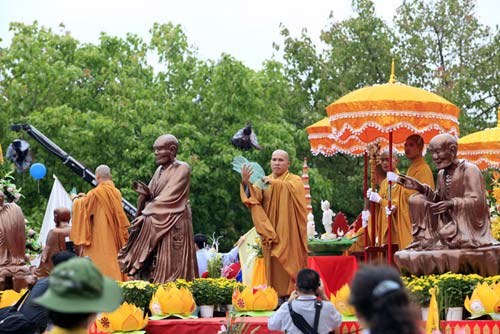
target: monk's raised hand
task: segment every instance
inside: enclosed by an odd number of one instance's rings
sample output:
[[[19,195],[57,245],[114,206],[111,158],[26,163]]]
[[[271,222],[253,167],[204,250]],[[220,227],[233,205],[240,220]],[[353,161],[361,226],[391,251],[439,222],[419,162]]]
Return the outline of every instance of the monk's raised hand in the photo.
[[[249,183],[250,177],[252,176],[253,172],[253,171],[250,165],[246,164],[245,163],[242,167],[241,173],[242,177],[242,183],[246,185],[250,184]]]

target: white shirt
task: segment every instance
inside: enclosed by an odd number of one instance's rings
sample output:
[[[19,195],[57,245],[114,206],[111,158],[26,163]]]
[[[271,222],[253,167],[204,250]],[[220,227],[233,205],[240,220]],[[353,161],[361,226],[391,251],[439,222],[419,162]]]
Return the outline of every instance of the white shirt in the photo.
[[[271,330],[279,330],[294,334],[303,334],[293,323],[288,307],[288,302],[284,302],[280,307],[268,320],[268,328]],[[339,327],[342,322],[342,317],[330,301],[322,301],[323,306],[320,311],[320,316],[318,326],[318,334],[326,334]],[[302,295],[292,302],[292,306],[293,310],[303,316],[307,323],[313,327],[315,314],[315,303],[316,297],[312,295]]]
[[[205,248],[196,251],[196,254],[199,272],[199,278],[205,272],[207,271],[208,265],[208,261],[212,258],[217,254],[215,251],[211,251]],[[238,247],[234,247],[230,252],[221,254],[222,258],[222,262],[223,266],[227,266],[235,262],[237,262],[238,258]]]

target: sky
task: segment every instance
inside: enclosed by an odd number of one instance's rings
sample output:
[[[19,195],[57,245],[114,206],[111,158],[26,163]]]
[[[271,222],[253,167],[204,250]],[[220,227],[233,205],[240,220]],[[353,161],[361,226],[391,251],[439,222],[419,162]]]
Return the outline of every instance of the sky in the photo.
[[[9,22],[23,22],[29,24],[36,20],[42,25],[59,32],[59,24],[63,22],[68,32],[81,42],[97,43],[101,32],[105,32],[109,35],[123,37],[128,32],[134,33],[149,41],[149,30],[155,22],[164,23],[169,21],[182,26],[190,44],[198,50],[198,56],[204,59],[218,59],[223,52],[231,55],[253,69],[260,69],[264,60],[272,58],[274,51],[272,46],[273,42],[281,44],[280,27],[281,23],[290,30],[292,36],[299,36],[302,29],[306,28],[314,43],[320,47],[319,36],[322,29],[329,25],[329,15],[332,11],[334,20],[339,21],[352,16],[351,1],[347,0],[216,0],[84,0],[0,0],[0,47],[8,46],[12,37],[8,30]],[[481,23],[494,27],[500,24],[500,2],[496,0],[477,0],[477,14]],[[374,0],[377,15],[390,22],[402,0]]]

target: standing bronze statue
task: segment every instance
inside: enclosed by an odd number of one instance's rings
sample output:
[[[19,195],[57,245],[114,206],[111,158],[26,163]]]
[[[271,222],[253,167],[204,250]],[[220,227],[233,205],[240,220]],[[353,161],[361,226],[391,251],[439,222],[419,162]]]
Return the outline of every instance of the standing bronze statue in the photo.
[[[132,223],[129,240],[117,257],[123,272],[138,279],[142,279],[160,283],[172,281],[178,278],[191,280],[197,277],[198,270],[194,245],[193,229],[191,219],[191,211],[189,205],[190,175],[190,166],[186,163],[175,159],[179,147],[178,140],[172,135],[167,134],[158,137],[153,146],[155,156],[158,167],[148,186],[140,182],[134,182],[134,188],[139,194],[137,216]]]
[[[485,195],[485,185],[481,172],[475,165],[457,159],[457,140],[449,134],[441,134],[432,139],[428,148],[432,155],[432,160],[439,171],[436,184],[436,192],[429,186],[421,183],[415,179],[407,176],[400,176],[398,183],[403,186],[418,192],[410,197],[409,202],[413,228],[413,241],[406,250],[396,253],[395,260],[399,267],[407,269],[410,273],[418,275],[444,272],[449,271],[465,273],[474,272],[484,275],[498,275],[500,249],[491,234],[490,217]]]

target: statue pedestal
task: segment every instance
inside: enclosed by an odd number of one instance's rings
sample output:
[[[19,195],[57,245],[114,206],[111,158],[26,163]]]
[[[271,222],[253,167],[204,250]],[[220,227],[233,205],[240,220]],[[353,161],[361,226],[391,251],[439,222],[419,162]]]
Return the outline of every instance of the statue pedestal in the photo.
[[[450,271],[451,272],[465,274],[476,273],[482,276],[493,276],[499,274],[500,264],[500,245],[490,246],[473,249],[455,249],[433,250],[402,250],[395,253],[394,258],[396,264],[402,273],[408,273],[419,276],[421,275],[440,274]]]
[[[36,278],[31,272],[29,267],[25,265],[5,265],[0,270],[0,290],[13,289],[18,292],[22,290],[20,289],[26,288],[32,285],[36,282]]]

